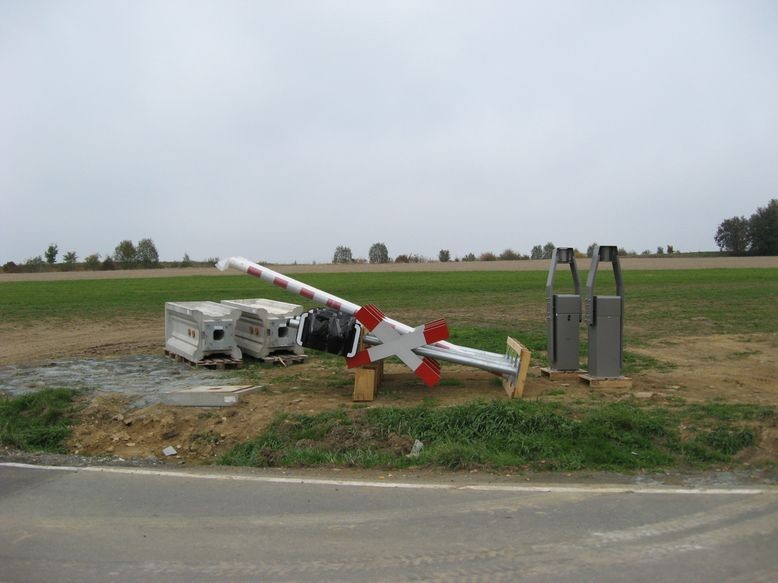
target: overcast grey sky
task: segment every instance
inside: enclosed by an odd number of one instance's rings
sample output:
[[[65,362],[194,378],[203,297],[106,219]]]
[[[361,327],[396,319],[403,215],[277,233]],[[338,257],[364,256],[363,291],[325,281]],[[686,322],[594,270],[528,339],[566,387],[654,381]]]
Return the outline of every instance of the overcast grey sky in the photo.
[[[593,240],[640,251],[669,243],[684,251],[714,249],[714,229],[725,218],[750,213],[778,195],[778,1],[761,1],[399,2],[123,1],[0,1],[0,262],[26,260],[56,241],[61,251],[112,253],[119,240],[153,238],[163,259],[239,256],[272,261],[330,261],[336,245],[349,245],[355,256],[366,257],[371,243],[385,241],[392,256],[412,252],[434,257],[445,247],[455,256],[511,248],[527,253],[536,242],[584,247]]]

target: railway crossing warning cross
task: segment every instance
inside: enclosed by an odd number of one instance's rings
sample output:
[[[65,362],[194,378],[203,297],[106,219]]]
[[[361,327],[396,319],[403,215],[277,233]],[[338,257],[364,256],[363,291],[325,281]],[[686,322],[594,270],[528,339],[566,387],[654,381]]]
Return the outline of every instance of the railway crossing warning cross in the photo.
[[[355,317],[371,332],[381,340],[381,344],[373,347],[361,350],[353,357],[346,360],[349,368],[359,367],[392,356],[396,356],[430,387],[435,386],[440,381],[440,364],[432,358],[419,356],[412,351],[427,344],[432,344],[449,338],[449,331],[446,323],[443,319],[436,320],[415,328],[409,333],[401,334],[387,321],[383,313],[374,305],[368,304],[358,310]]]

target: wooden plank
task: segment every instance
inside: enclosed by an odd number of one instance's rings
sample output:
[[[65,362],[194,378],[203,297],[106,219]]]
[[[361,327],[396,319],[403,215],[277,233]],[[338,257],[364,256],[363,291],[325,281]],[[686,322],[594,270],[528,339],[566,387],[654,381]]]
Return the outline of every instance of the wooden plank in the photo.
[[[514,383],[507,379],[503,378],[502,383],[505,390],[509,398],[522,397],[524,390],[530,362],[531,358],[531,351],[517,340],[509,336],[506,342],[509,350],[517,354],[520,360],[518,373]]]

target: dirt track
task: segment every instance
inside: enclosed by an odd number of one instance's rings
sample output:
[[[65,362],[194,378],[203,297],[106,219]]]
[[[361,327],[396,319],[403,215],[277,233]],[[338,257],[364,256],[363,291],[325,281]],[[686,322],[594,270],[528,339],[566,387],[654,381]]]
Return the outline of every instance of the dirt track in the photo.
[[[274,270],[287,274],[312,273],[346,273],[458,271],[548,271],[550,260],[526,260],[520,261],[431,262],[427,263],[352,264],[272,265]],[[130,270],[57,272],[14,274],[0,274],[0,283],[16,281],[39,281],[99,279],[146,278],[160,277],[236,275],[234,270],[222,272],[215,268],[163,268]],[[620,259],[624,270],[671,270],[727,268],[778,268],[778,256],[770,257],[711,257],[701,258],[677,257],[655,258],[625,257]],[[578,259],[579,267],[586,268],[589,259]]]

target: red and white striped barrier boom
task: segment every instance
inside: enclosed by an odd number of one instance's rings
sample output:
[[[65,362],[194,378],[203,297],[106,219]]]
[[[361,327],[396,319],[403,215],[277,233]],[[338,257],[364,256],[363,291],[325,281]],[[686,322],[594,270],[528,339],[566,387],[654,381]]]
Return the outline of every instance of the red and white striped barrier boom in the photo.
[[[344,313],[355,316],[361,307],[344,299],[281,274],[269,268],[255,263],[241,257],[232,257],[218,261],[217,268],[222,271],[231,268],[247,273],[302,297]],[[495,354],[464,347],[444,341],[440,341],[433,344],[437,347],[472,354],[482,354],[490,356]],[[405,334],[414,331],[412,327],[387,317],[384,319],[399,332]]]
[[[222,271],[232,268],[263,280],[287,291],[343,313],[355,316],[364,324],[363,318],[374,325],[366,341],[380,344],[368,350],[372,351],[391,342],[398,342],[398,338],[390,336],[389,328],[399,336],[416,335],[406,341],[394,345],[394,348],[408,349],[415,357],[421,356],[472,366],[498,374],[515,383],[519,375],[519,360],[516,355],[509,354],[503,355],[462,346],[446,341],[448,334],[447,326],[445,336],[441,336],[442,328],[437,321],[421,327],[422,331],[387,317],[380,312],[371,314],[373,308],[360,312],[364,308],[349,301],[314,287],[308,285],[241,257],[230,257],[217,262],[217,268]],[[431,380],[435,375],[428,373],[428,369],[437,369],[439,378],[439,365],[434,361],[423,368],[419,377]],[[385,338],[380,338],[376,333],[379,324]],[[414,346],[422,335],[425,344]],[[373,353],[377,355],[393,349],[387,348]],[[368,356],[361,356],[360,359],[372,358],[368,352]],[[392,356],[398,352],[391,351]]]

